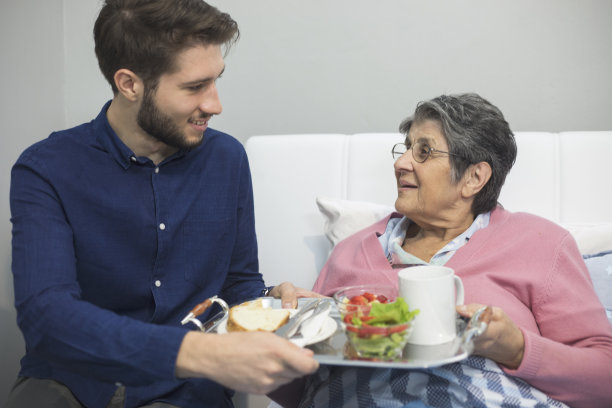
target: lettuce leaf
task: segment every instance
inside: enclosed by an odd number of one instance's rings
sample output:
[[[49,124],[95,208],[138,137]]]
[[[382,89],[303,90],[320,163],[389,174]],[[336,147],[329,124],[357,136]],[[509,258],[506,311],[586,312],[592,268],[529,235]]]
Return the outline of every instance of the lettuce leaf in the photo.
[[[367,324],[373,326],[384,326],[411,322],[420,311],[417,309],[410,311],[408,305],[403,298],[399,297],[392,303],[385,303],[373,302],[371,305],[371,309],[369,315],[372,318],[366,321]],[[352,323],[356,326],[361,326],[363,322],[359,317],[355,316]]]

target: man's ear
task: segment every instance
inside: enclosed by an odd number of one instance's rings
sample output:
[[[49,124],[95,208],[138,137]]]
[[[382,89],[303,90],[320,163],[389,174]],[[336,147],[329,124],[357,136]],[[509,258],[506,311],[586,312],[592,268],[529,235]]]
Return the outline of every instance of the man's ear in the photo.
[[[142,80],[133,71],[123,68],[116,71],[114,75],[114,81],[119,93],[123,95],[128,100],[134,102],[138,101],[142,95],[144,88]]]
[[[492,174],[492,170],[489,163],[483,161],[475,164],[470,165],[466,171],[462,192],[464,198],[469,198],[475,196],[486,184],[490,179]]]

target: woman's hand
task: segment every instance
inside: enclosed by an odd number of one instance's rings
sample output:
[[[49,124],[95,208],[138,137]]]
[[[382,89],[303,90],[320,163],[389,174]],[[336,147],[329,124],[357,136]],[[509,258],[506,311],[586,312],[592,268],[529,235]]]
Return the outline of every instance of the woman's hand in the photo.
[[[491,307],[492,313],[487,328],[484,333],[474,339],[474,349],[473,353],[490,359],[511,369],[517,369],[522,362],[525,344],[523,335],[521,331],[501,308],[497,307]],[[485,305],[475,304],[457,306],[457,312],[464,317],[471,318],[474,313]]]
[[[297,308],[297,299],[305,297],[324,297],[324,296],[306,289],[295,287],[292,283],[288,282],[284,282],[276,286],[270,291],[269,296],[272,296],[276,298],[281,298],[282,306],[284,308]]]

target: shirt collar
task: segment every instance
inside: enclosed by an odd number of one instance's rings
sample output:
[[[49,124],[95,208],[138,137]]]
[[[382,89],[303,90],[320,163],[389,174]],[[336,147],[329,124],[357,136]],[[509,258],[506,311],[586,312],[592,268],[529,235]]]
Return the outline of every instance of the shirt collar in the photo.
[[[378,238],[387,257],[392,263],[409,264],[423,264],[427,263],[415,256],[406,252],[402,249],[402,245],[406,232],[412,221],[406,217],[400,218],[391,218],[388,223],[385,232]],[[479,214],[468,229],[448,243],[433,256],[429,263],[444,265],[457,250],[467,243],[473,234],[477,231],[488,226],[490,217],[490,212]]]

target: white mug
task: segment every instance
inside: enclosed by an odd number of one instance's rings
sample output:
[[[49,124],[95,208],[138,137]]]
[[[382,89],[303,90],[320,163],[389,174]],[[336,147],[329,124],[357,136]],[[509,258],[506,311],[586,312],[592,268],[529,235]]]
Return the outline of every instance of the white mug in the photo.
[[[427,345],[436,345],[452,341],[456,336],[456,313],[455,306],[464,303],[464,289],[461,279],[454,274],[454,270],[448,267],[432,265],[420,265],[402,269],[398,274],[400,296],[408,303],[410,309],[420,309],[413,322],[413,330],[408,340],[410,344]]]

